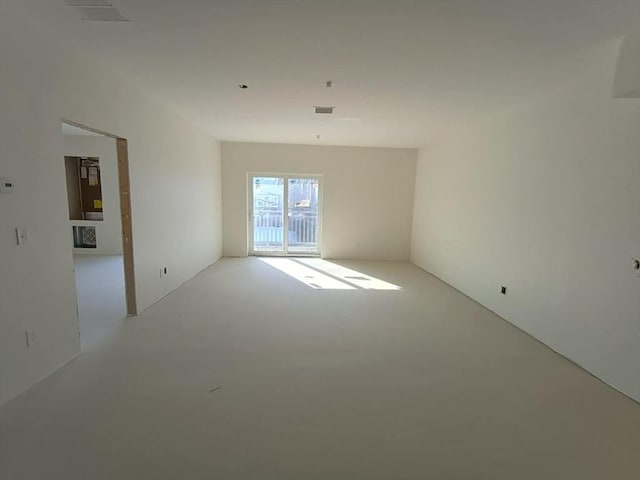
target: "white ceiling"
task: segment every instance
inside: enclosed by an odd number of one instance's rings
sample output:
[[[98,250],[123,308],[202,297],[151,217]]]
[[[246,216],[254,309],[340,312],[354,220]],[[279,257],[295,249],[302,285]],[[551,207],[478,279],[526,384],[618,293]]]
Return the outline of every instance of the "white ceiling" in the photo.
[[[71,125],[62,122],[62,135],[69,135],[92,136],[101,136],[103,135],[87,130]]]
[[[23,0],[18,7],[69,45],[95,57],[102,64],[119,71],[222,140],[412,147],[423,145],[446,126],[481,117],[506,108],[560,80],[569,70],[572,53],[624,33],[640,21],[640,0],[441,0],[437,1],[369,0],[116,0],[110,1],[131,23],[82,22],[78,13],[58,0]],[[313,105],[336,106],[334,116],[313,115]],[[332,89],[324,88],[327,80],[335,82]],[[241,82],[250,86],[244,91],[237,87]]]

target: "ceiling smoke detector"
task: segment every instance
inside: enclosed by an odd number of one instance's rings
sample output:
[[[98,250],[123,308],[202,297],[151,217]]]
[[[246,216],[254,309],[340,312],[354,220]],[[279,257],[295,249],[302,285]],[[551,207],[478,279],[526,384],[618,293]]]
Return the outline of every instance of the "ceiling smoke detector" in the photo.
[[[119,11],[114,8],[111,3],[105,0],[66,0],[66,5],[73,8],[81,14],[83,21],[121,22],[129,22],[130,20],[122,15]]]
[[[314,106],[314,110],[316,114],[333,114],[334,108],[336,107],[320,106]]]

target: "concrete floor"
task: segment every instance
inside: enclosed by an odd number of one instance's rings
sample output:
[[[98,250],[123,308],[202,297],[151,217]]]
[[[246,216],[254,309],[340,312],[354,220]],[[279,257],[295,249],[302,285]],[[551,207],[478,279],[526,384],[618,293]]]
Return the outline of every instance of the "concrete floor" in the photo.
[[[386,262],[339,262],[362,273],[332,272],[343,279],[332,282],[289,259],[278,265],[254,259],[224,259],[134,319],[126,320],[115,336],[91,350],[0,410],[0,476],[3,480],[202,479],[308,480],[441,479],[575,480],[640,478],[640,406],[441,282],[409,264]]]
[[[102,256],[96,255],[75,255],[74,260],[81,342],[83,351],[89,350],[97,346],[120,329],[126,317],[126,309],[123,256],[119,255]]]

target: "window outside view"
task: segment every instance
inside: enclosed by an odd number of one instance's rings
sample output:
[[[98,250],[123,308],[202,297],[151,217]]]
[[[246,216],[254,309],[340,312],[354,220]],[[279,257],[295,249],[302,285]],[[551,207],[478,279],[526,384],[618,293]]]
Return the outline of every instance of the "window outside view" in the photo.
[[[318,220],[319,184],[318,178],[306,177],[253,177],[253,252],[290,253],[318,253]],[[285,213],[288,217],[285,223]]]

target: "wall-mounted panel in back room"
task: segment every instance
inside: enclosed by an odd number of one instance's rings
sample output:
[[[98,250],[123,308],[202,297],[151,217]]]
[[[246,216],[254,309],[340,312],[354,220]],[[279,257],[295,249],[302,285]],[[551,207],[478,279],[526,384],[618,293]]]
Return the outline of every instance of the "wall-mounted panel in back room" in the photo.
[[[66,135],[62,138],[65,156],[90,157],[99,157],[101,178],[103,221],[79,220],[69,220],[69,227],[74,226],[93,226],[96,230],[96,248],[89,249],[85,248],[75,248],[73,254],[122,255],[122,239],[116,151],[116,142],[114,138],[76,135]],[[64,167],[61,159],[59,163],[60,169]]]

